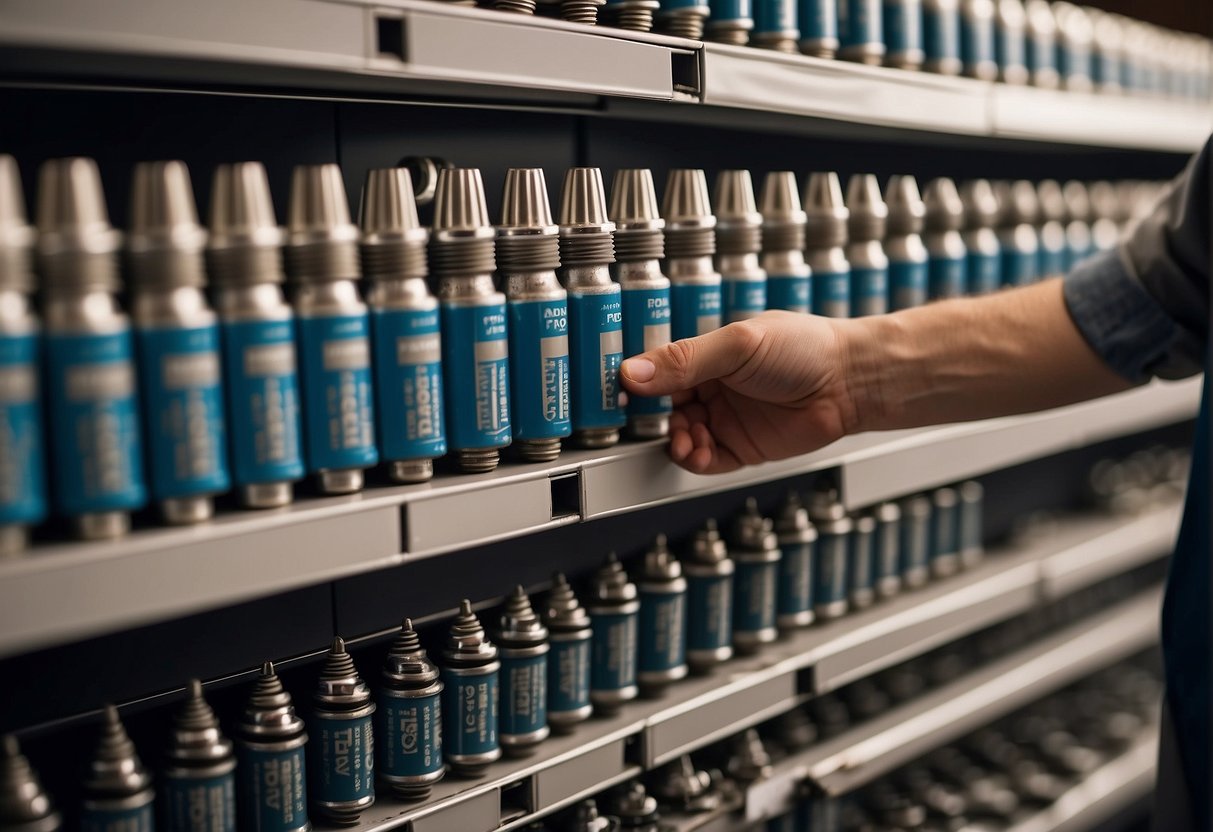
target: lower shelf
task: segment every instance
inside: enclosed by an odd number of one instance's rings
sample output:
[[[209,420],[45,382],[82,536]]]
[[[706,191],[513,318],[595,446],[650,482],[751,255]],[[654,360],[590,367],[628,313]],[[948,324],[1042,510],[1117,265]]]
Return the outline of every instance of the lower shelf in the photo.
[[[1154,786],[1158,739],[1157,731],[1151,731],[1136,742],[1124,753],[1100,767],[1047,808],[1015,824],[1007,832],[1082,832],[1112,818],[1129,806],[1145,798]]]
[[[569,736],[553,736],[538,748],[539,757],[507,759],[493,765],[483,780],[444,779],[423,804],[406,804],[383,796],[355,828],[361,832],[452,830],[479,832],[518,827],[616,783],[801,705],[807,696],[832,689],[1029,610],[1047,600],[1041,584],[1046,565],[1094,539],[1105,541],[1094,559],[1118,559],[1121,571],[1129,566],[1121,550],[1121,541],[1156,558],[1165,554],[1172,542],[1177,514],[1173,505],[1136,517],[1091,516],[1064,521],[1052,535],[991,554],[979,567],[824,625],[812,627],[770,646],[758,656],[731,661],[711,676],[688,679],[671,687],[665,699],[633,701],[614,717],[590,719]],[[1100,661],[1110,661],[1149,643],[1156,636],[1156,596],[1117,610],[1121,617],[1113,623],[1089,622],[1082,627],[1102,627],[1083,641],[1083,657],[1061,650],[1075,634],[1067,630],[1053,654],[1041,646],[1042,656],[1017,678],[1024,697],[1036,688],[1030,675],[1043,669],[1047,660],[1075,659],[1075,670],[1054,667],[1058,687]],[[822,758],[814,770],[826,777],[826,768],[849,769]],[[1026,658],[1014,657],[998,664],[1009,672]],[[984,714],[999,703],[972,705]],[[1093,568],[1086,573],[1094,581],[1098,572]],[[869,759],[867,766],[888,770]]]

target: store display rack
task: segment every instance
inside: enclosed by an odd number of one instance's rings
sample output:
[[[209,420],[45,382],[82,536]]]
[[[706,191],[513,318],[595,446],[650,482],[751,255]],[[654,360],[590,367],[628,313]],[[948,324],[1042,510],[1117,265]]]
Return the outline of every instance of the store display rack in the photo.
[[[253,6],[234,0],[203,4],[122,2],[99,5],[75,0],[15,0],[5,5],[0,45],[11,68],[48,80],[61,75],[68,54],[75,72],[121,84],[183,86],[218,85],[336,96],[425,100],[566,109],[651,119],[680,119],[724,126],[735,126],[739,110],[797,116],[863,128],[888,127],[931,133],[1182,152],[1197,150],[1213,126],[1213,113],[1196,103],[1102,94],[1062,93],[723,45],[416,0],[265,0]],[[678,102],[686,107],[653,107],[653,102]]]
[[[753,657],[734,660],[713,675],[679,682],[664,699],[632,701],[620,714],[583,723],[573,735],[549,737],[538,756],[497,762],[484,780],[444,779],[423,804],[407,804],[383,796],[359,821],[359,832],[469,830],[511,829],[792,709],[808,699],[1028,611],[1050,599],[1044,579],[1078,552],[1096,551],[1120,572],[1162,557],[1172,545],[1177,518],[1176,506],[1163,506],[1134,517],[1082,516],[1060,522],[1053,532],[1029,543],[992,552],[980,567],[864,610],[792,635]],[[764,818],[776,814],[795,784],[808,777],[832,793],[858,785],[941,743],[1157,642],[1158,593],[1152,590],[1073,626],[779,765],[773,778],[758,785],[751,800]],[[1072,593],[1105,577],[1094,567],[1068,585]]]
[[[420,486],[375,488],[351,497],[304,500],[278,511],[229,513],[198,527],[148,529],[114,542],[39,545],[35,556],[0,564],[0,656],[227,605],[481,544],[688,498],[826,469],[839,469],[844,502],[853,509],[1102,440],[1193,418],[1199,393],[1194,381],[1177,384],[1156,384],[1095,402],[1030,415],[917,430],[849,437],[815,453],[712,477],[691,474],[669,463],[663,443],[625,444],[607,453],[574,452],[549,465],[508,465],[488,475],[449,475]]]

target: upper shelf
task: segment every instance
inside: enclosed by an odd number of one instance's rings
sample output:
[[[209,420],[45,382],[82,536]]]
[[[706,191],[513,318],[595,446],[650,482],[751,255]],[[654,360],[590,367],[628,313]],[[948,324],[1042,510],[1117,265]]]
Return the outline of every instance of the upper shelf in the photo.
[[[1198,380],[1177,384],[1155,384],[1093,402],[1030,415],[933,428],[849,437],[815,453],[711,477],[691,474],[669,462],[662,443],[626,444],[610,452],[572,452],[547,465],[506,465],[489,475],[443,475],[426,485],[373,488],[354,496],[304,500],[279,511],[226,513],[199,527],[143,529],[118,542],[36,545],[27,557],[0,563],[0,656],[220,607],[472,546],[684,499],[832,468],[840,469],[844,503],[854,509],[1105,439],[1194,418],[1199,395]],[[1072,583],[1066,576],[1082,566],[1058,566],[1057,581]]]
[[[336,90],[349,94],[581,108],[635,117],[684,118],[735,126],[735,108],[852,126],[890,128],[957,135],[1186,152],[1199,148],[1213,125],[1213,108],[1192,103],[1120,96],[1061,93],[776,53],[769,50],[715,44],[417,0],[259,0],[254,5],[236,0],[89,3],[84,0],[8,0],[1,13],[0,44],[6,70],[26,77],[164,85],[181,83],[325,93]],[[695,106],[654,110],[650,103],[671,101]]]

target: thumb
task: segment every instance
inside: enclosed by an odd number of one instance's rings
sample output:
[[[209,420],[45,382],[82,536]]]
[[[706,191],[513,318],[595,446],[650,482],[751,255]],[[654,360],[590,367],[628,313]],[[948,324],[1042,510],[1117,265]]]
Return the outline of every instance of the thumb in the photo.
[[[706,334],[674,342],[627,359],[621,365],[620,374],[626,388],[633,393],[643,396],[666,395],[695,387],[703,382],[727,376],[739,369],[751,356],[756,346],[755,331],[745,323],[735,323]]]

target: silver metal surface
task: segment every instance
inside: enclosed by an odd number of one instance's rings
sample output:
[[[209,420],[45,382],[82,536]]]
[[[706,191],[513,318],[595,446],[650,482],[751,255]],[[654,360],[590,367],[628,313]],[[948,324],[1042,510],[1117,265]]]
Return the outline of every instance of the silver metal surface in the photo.
[[[14,832],[59,832],[62,825],[62,817],[43,788],[38,777],[21,751],[16,738],[12,735],[4,735],[0,752],[0,823]]]
[[[107,705],[104,710],[100,738],[90,762],[83,784],[83,806],[86,811],[120,811],[138,808],[146,805],[154,799],[151,776],[144,767],[113,705]]]
[[[713,200],[717,221],[715,267],[721,275],[724,298],[724,324],[753,317],[766,310],[762,309],[729,309],[729,298],[744,300],[748,289],[761,286],[764,293],[767,274],[758,261],[762,247],[763,215],[758,211],[751,177],[748,170],[722,170],[717,175]]]

